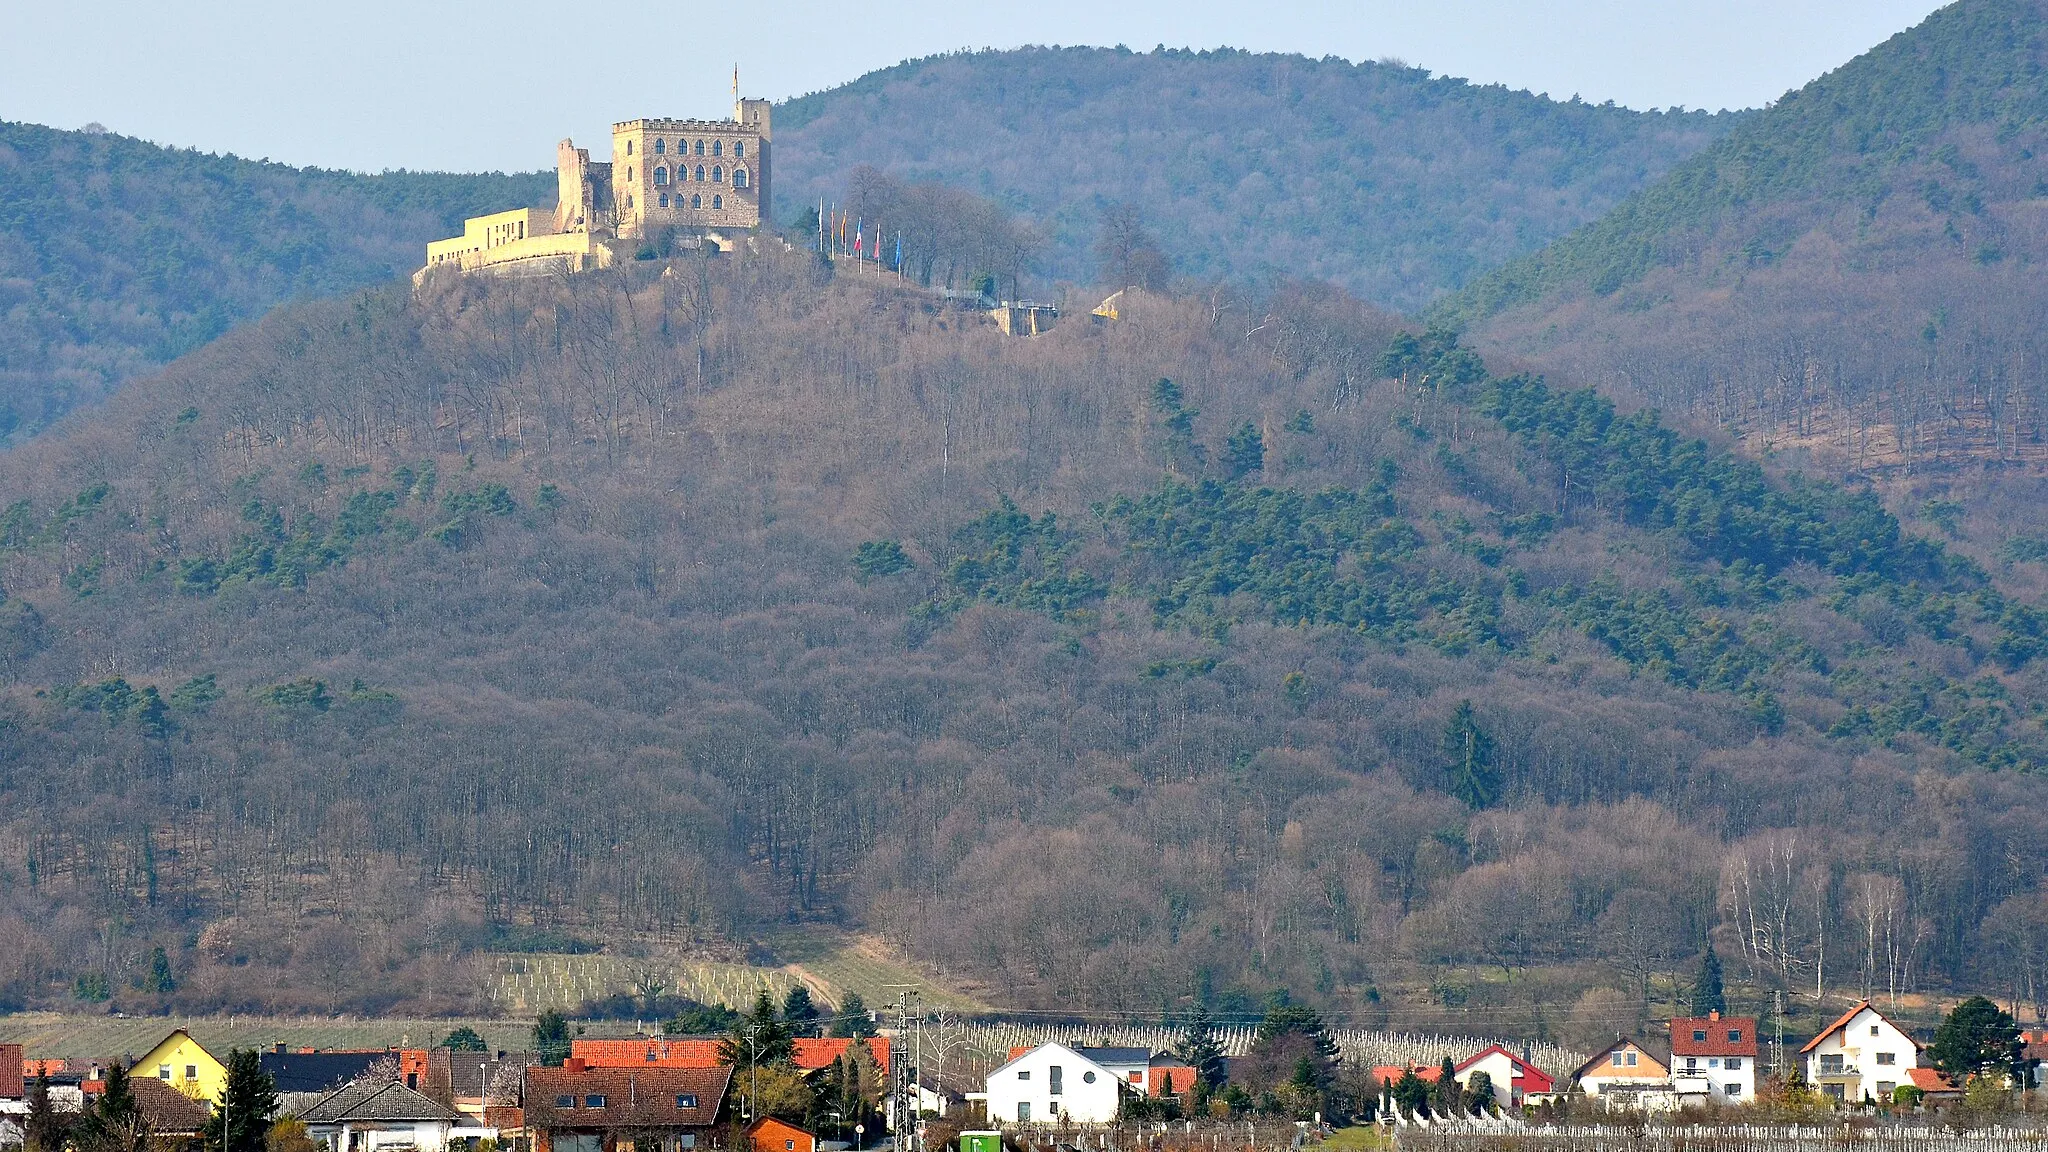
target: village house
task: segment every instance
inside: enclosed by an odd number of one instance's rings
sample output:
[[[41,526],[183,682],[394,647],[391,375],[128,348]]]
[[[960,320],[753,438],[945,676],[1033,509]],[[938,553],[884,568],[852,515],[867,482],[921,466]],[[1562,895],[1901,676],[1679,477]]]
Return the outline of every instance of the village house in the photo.
[[[420,1152],[442,1152],[452,1139],[468,1134],[458,1132],[463,1116],[394,1080],[362,1079],[331,1090],[298,1111],[297,1118],[304,1123],[311,1138],[333,1152],[376,1152],[380,1149],[405,1149]],[[472,1129],[473,1135],[496,1135],[489,1129]]]
[[[136,1061],[129,1072],[133,1078],[153,1078],[172,1087],[192,1099],[210,1102],[219,1099],[226,1083],[226,1070],[223,1064],[195,1040],[183,1029],[176,1029]]]
[[[1909,1071],[1919,1066],[1921,1045],[1866,1001],[1857,1003],[1799,1050],[1807,1083],[1830,1098],[1856,1103],[1892,1097],[1900,1085],[1914,1083]]]
[[[1554,1079],[1523,1057],[1516,1055],[1495,1043],[1454,1066],[1454,1073],[1458,1083],[1469,1090],[1474,1073],[1485,1072],[1491,1084],[1496,1104],[1503,1108],[1518,1108],[1527,1103],[1537,1103],[1549,1097],[1555,1090]]]
[[[210,1104],[188,1097],[160,1081],[146,1078],[130,1079],[130,1091],[150,1132],[152,1145],[158,1147],[181,1146],[199,1138],[212,1112]]]
[[[1759,1050],[1754,1017],[1725,1017],[1717,1011],[1701,1017],[1676,1017],[1670,1020],[1671,1048],[1671,1069],[1674,1089],[1682,1103],[1709,1098],[1720,1103],[1749,1103],[1755,1100],[1755,1066]]]
[[[526,1070],[525,1127],[536,1152],[677,1152],[709,1145],[733,1076],[732,1068],[591,1068],[573,1056],[560,1068],[536,1067]]]
[[[747,1126],[747,1134],[752,1152],[818,1152],[818,1141],[816,1136],[795,1125],[773,1117],[764,1117]]]
[[[988,1119],[995,1124],[1104,1124],[1116,1121],[1126,1080],[1082,1054],[1075,1047],[1049,1042],[1017,1055],[988,1074],[986,1081],[986,1103]]]
[[[1622,1037],[1594,1056],[1573,1072],[1570,1078],[1587,1096],[1596,1099],[1605,1107],[1650,1112],[1669,1110],[1677,1106],[1668,1060],[1640,1041]]]
[[[638,1038],[634,1039],[576,1039],[571,1042],[570,1058],[581,1060],[587,1068],[714,1068],[722,1065],[721,1041],[713,1039]],[[798,1038],[793,1042],[792,1063],[800,1071],[808,1073],[828,1069],[857,1043],[864,1044],[879,1069],[886,1075],[890,1067],[891,1044],[887,1037],[873,1037],[861,1042],[848,1038]]]

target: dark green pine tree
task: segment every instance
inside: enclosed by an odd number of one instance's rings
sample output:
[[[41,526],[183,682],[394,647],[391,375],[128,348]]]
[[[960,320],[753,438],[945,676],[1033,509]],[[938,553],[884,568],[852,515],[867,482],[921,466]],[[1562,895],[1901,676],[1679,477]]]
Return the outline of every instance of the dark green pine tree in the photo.
[[[80,1152],[147,1152],[150,1142],[150,1133],[147,1122],[133,1095],[126,1069],[117,1063],[107,1067],[102,1093],[72,1131],[70,1139],[72,1147]]]
[[[28,1152],[60,1152],[66,1142],[68,1125],[65,1116],[54,1109],[50,1097],[47,1073],[40,1068],[29,1090],[28,1111],[24,1126],[25,1146]]]
[[[1246,421],[1227,439],[1224,457],[1224,463],[1230,480],[1238,480],[1254,472],[1262,472],[1264,460],[1264,444],[1260,430],[1251,421]]]
[[[758,993],[753,1009],[740,1019],[720,1042],[721,1059],[727,1065],[735,1068],[755,1069],[789,1061],[794,1055],[794,1035],[788,1024],[784,1022],[768,991],[764,989]]]
[[[863,1039],[875,1036],[875,1026],[859,993],[849,992],[838,1007],[832,1019],[829,1035],[833,1037]]]
[[[167,994],[175,990],[176,983],[166,949],[160,945],[153,948],[150,960],[150,968],[143,978],[143,991],[154,994]]]
[[[2012,1076],[2014,1084],[2025,1086],[2027,1071],[2024,1058],[2024,1043],[2013,1017],[1984,996],[1974,995],[1958,1004],[1941,1023],[1927,1052],[1930,1062],[1958,1086],[1975,1077]]]
[[[217,1101],[202,1134],[201,1147],[210,1152],[265,1152],[268,1133],[277,1111],[275,1087],[271,1077],[262,1070],[256,1049],[234,1049],[227,1059],[227,1077],[221,1101]]]
[[[784,999],[781,1011],[782,1020],[798,1035],[809,1036],[814,1033],[815,1023],[820,1014],[807,987],[799,983],[791,987]]]
[[[1195,1070],[1197,1080],[1206,1098],[1207,1091],[1222,1085],[1227,1076],[1227,1066],[1223,1046],[1216,1034],[1206,1007],[1198,1003],[1189,1016],[1186,1031],[1178,1050],[1179,1057]]]
[[[1466,698],[1457,706],[1444,732],[1443,749],[1447,765],[1447,792],[1473,809],[1487,808],[1499,799],[1499,783],[1493,760],[1493,747],[1490,738],[1477,724],[1472,702]]]
[[[1722,966],[1710,941],[1705,950],[1691,993],[1689,1008],[1693,1016],[1705,1016],[1712,1012],[1726,1012],[1727,1008],[1724,989]]]
[[[543,1066],[552,1067],[561,1067],[571,1053],[571,1037],[568,1023],[560,1012],[551,1009],[541,1013],[535,1023],[532,1031],[534,1050]]]

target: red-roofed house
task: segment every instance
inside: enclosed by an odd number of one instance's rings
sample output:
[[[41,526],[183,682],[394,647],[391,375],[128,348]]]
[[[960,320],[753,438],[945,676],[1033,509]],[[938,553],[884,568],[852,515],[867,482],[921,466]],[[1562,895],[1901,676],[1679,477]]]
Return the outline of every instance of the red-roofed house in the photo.
[[[1690,1097],[1708,1096],[1725,1103],[1747,1103],[1755,1100],[1755,1067],[1758,1051],[1755,1019],[1710,1012],[1706,1017],[1674,1017],[1670,1023],[1673,1085],[1681,1100]]]
[[[588,1068],[713,1068],[722,1066],[719,1041],[714,1039],[645,1038],[641,1039],[576,1039],[571,1042],[571,1058],[581,1059]],[[804,1038],[795,1040],[793,1061],[797,1069],[808,1072],[830,1067],[856,1042],[846,1038]],[[889,1067],[890,1043],[884,1036],[866,1040],[870,1052],[885,1074]]]
[[[1807,1082],[1831,1098],[1853,1102],[1891,1097],[1900,1084],[1913,1082],[1908,1073],[1918,1066],[1921,1045],[1866,1001],[1860,1001],[1801,1048]]]
[[[1146,1087],[1147,1094],[1156,1097],[1163,1093],[1179,1096],[1192,1092],[1197,1076],[1197,1069],[1167,1058],[1155,1057],[1150,1066]]]
[[[1503,1108],[1518,1107],[1537,1098],[1549,1097],[1556,1089],[1552,1077],[1523,1058],[1515,1055],[1498,1044],[1493,1044],[1456,1065],[1454,1070],[1459,1084],[1469,1089],[1472,1074],[1485,1071],[1492,1085],[1496,1103]]]
[[[629,1141],[633,1152],[678,1152],[707,1145],[732,1077],[730,1068],[588,1068],[573,1056],[561,1068],[535,1067],[526,1070],[524,1122],[538,1152],[620,1152],[620,1145]]]
[[[1433,1084],[1441,1078],[1441,1065],[1418,1064],[1409,1066],[1399,1065],[1375,1066],[1372,1070],[1373,1077],[1376,1082],[1388,1088],[1403,1078],[1404,1074],[1412,1070],[1421,1081]]]
[[[1962,1091],[1939,1070],[1931,1067],[1915,1067],[1906,1069],[1907,1083],[1921,1090],[1926,1100],[1939,1102],[1961,1099]]]
[[[773,1117],[763,1117],[749,1126],[747,1133],[753,1152],[817,1152],[817,1137],[797,1126]]]

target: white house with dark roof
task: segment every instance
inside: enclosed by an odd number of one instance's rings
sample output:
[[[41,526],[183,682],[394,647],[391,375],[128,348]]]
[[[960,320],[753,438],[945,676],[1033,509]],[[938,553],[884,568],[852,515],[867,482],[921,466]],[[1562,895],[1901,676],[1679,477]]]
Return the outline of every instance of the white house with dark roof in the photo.
[[[298,1112],[298,1119],[305,1124],[309,1136],[332,1152],[375,1152],[379,1149],[407,1149],[419,1152],[443,1152],[462,1118],[458,1113],[397,1082],[365,1079],[346,1084],[319,1097]],[[466,1128],[462,1135],[496,1135],[493,1129]]]
[[[1107,1124],[1117,1120],[1125,1080],[1112,1070],[1066,1045],[1050,1042],[1021,1053],[988,1074],[986,1081],[986,1105],[989,1122],[999,1125],[1044,1124]]]

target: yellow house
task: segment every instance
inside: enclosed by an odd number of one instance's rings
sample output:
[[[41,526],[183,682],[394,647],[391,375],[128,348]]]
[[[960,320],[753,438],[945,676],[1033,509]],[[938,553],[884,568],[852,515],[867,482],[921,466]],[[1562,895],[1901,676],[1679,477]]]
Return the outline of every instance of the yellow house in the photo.
[[[129,1071],[134,1078],[152,1077],[197,1101],[211,1103],[220,1099],[225,1088],[226,1067],[181,1028],[174,1031],[137,1061]]]

